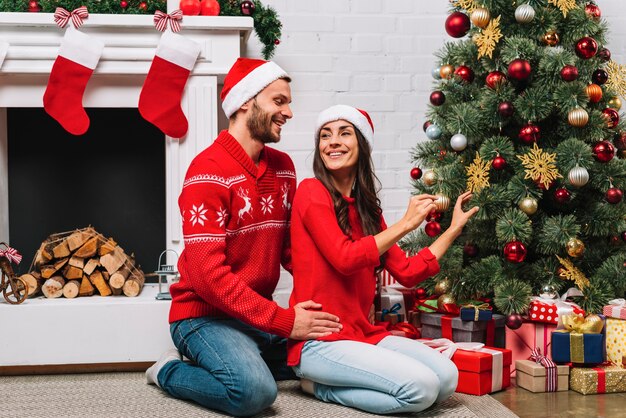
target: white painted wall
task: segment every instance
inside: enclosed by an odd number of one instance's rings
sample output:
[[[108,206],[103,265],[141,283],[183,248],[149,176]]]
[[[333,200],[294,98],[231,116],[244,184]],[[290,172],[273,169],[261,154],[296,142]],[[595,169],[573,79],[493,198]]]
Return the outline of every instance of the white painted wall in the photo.
[[[427,105],[433,82],[430,73],[436,62],[434,54],[447,41],[455,41],[445,33],[444,25],[449,9],[449,0],[265,0],[263,4],[271,6],[276,10],[283,25],[283,36],[273,59],[293,77],[292,88],[294,118],[283,128],[283,139],[277,148],[288,152],[295,162],[299,181],[312,175],[313,124],[318,112],[329,105],[344,103],[363,108],[369,112],[375,125],[374,160],[377,174],[383,185],[381,197],[384,211],[388,224],[398,220],[402,215],[411,192],[410,179],[410,150],[418,142],[426,139],[422,129]],[[597,0],[603,16],[609,23],[609,48],[615,61],[626,64],[626,17],[621,7],[624,0]],[[277,290],[277,300],[283,305],[290,288],[290,277],[285,272]],[[253,34],[248,42],[246,56],[260,57],[260,45]]]

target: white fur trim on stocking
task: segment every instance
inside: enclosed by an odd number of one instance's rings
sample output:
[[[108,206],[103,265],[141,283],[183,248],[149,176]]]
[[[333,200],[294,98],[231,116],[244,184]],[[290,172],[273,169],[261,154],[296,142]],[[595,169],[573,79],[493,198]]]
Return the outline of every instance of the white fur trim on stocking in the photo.
[[[104,43],[98,39],[83,33],[75,29],[70,25],[66,31],[64,37],[60,46],[58,55],[92,70],[96,67],[103,51],[104,47]]]
[[[187,70],[191,71],[194,66],[200,52],[201,48],[198,43],[178,34],[173,33],[168,29],[162,35],[157,48],[156,53],[157,56],[167,61],[177,65]]]
[[[2,65],[7,53],[9,45],[7,42],[0,40],[0,67],[1,69]]]

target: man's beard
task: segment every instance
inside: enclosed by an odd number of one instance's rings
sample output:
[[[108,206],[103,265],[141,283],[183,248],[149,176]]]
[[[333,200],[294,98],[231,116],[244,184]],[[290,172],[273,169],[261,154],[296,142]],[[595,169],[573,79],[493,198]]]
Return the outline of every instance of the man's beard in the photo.
[[[277,143],[280,139],[280,134],[275,134],[272,130],[272,115],[269,113],[264,111],[257,105],[256,101],[253,101],[249,116],[247,120],[247,126],[253,138],[265,144],[270,143]]]

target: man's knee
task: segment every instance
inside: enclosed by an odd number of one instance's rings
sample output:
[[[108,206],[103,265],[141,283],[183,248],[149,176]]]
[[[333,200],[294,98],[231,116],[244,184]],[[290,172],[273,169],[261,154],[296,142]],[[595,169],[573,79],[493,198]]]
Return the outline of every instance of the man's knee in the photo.
[[[278,390],[276,383],[270,374],[270,379],[264,378],[247,378],[245,384],[238,388],[233,390],[229,390],[230,407],[228,413],[235,416],[249,416],[259,413],[273,404],[277,398]]]

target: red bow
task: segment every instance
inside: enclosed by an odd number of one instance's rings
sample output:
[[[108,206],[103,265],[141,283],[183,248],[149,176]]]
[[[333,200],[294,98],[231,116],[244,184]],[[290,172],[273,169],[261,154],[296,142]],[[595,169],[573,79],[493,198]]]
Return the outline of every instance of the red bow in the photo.
[[[54,14],[54,20],[58,26],[62,28],[66,26],[70,19],[76,29],[83,25],[83,19],[86,19],[88,16],[88,10],[86,6],[82,6],[70,12],[61,7],[57,7]]]
[[[174,32],[178,32],[181,30],[180,21],[182,20],[183,14],[181,10],[178,9],[169,14],[164,13],[158,10],[155,12],[154,19],[154,24],[157,30],[163,32],[167,27],[168,21],[170,25],[170,29]]]
[[[22,258],[21,254],[16,250],[14,248],[10,247],[7,246],[6,249],[0,249],[0,257],[5,257],[10,261],[16,264],[18,264],[21,262]]]

